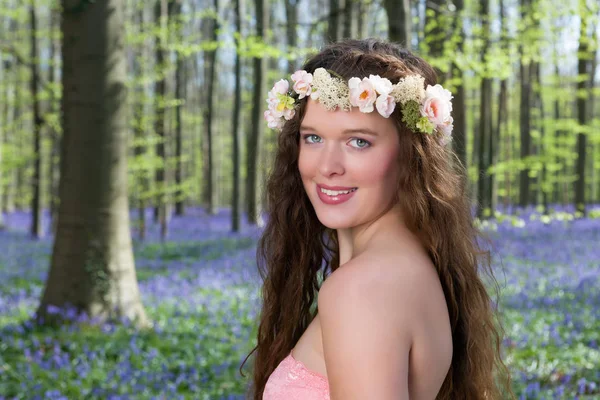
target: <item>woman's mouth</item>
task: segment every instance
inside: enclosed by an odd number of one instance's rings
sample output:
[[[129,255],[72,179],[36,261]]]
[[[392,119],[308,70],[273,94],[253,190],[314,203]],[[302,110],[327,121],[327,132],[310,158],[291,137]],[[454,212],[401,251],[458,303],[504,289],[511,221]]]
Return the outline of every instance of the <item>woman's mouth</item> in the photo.
[[[351,188],[344,190],[330,190],[317,185],[317,192],[319,197],[322,202],[329,205],[335,205],[340,204],[350,199],[359,188]]]

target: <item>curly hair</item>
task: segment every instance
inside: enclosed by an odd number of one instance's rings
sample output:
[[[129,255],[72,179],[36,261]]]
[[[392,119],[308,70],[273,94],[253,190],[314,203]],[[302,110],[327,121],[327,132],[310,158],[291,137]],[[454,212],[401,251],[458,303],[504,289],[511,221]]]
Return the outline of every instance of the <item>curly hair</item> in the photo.
[[[398,106],[391,116],[397,128],[401,144],[397,160],[400,170],[396,193],[401,192],[406,195],[396,197],[406,218],[407,227],[421,239],[436,269],[443,288],[451,323],[453,350],[452,363],[436,399],[498,399],[507,394],[514,399],[510,386],[510,374],[501,357],[502,329],[481,273],[485,272],[499,288],[492,272],[490,252],[479,247],[480,233],[473,224],[465,168],[452,150],[439,144],[435,136],[411,131],[404,124]],[[319,220],[305,191],[298,168],[299,144],[299,127],[305,112],[306,98],[299,102],[294,118],[286,122],[279,136],[273,166],[265,186],[267,222],[258,244],[256,256],[259,272],[263,282],[262,291],[263,303],[258,327],[257,344],[243,362],[239,370],[256,350],[248,399],[261,400],[269,376],[295,345],[318,311],[315,300],[319,289],[319,273],[324,280],[339,267],[337,230],[325,227]],[[371,74],[387,78],[394,83],[409,74],[417,73],[424,77],[426,84],[435,85],[437,80],[436,72],[425,60],[394,43],[371,38],[360,40],[348,39],[328,45],[307,60],[302,69],[312,72],[319,67],[334,71],[346,80]]]

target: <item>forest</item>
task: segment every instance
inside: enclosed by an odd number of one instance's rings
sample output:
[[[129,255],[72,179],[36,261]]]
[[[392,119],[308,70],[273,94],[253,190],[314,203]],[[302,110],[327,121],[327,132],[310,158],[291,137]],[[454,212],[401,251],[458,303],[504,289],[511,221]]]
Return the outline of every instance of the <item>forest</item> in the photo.
[[[251,373],[242,363],[255,344],[261,282],[256,266],[256,245],[265,223],[264,185],[272,164],[278,134],[263,121],[267,95],[274,82],[298,70],[306,59],[326,44],[348,38],[382,38],[399,43],[427,60],[437,70],[438,82],[453,93],[454,136],[451,147],[467,170],[474,222],[491,239],[494,270],[501,287],[498,303],[505,336],[502,347],[518,399],[600,399],[600,252],[600,71],[600,4],[595,0],[231,0],[2,0],[0,7],[0,399],[158,398],[243,399]]]

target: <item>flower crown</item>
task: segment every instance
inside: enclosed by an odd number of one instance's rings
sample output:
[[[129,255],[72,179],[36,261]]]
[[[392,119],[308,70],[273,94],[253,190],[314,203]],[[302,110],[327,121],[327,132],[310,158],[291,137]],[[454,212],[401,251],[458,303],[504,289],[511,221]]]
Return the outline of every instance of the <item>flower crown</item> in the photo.
[[[298,96],[298,100],[308,97],[319,102],[331,111],[338,107],[343,110],[350,111],[352,106],[357,107],[364,113],[373,112],[375,107],[382,117],[388,118],[399,102],[402,113],[402,121],[413,131],[431,134],[440,132],[440,143],[444,146],[450,142],[453,126],[451,93],[438,84],[424,88],[425,78],[419,75],[408,75],[394,85],[386,78],[374,75],[361,79],[353,76],[347,84],[340,77],[333,77],[325,68],[317,68],[312,75],[304,70],[298,70],[291,75],[293,90]],[[289,91],[289,82],[281,78],[269,92],[267,100],[268,108],[263,114],[269,128],[281,130],[286,120],[290,120],[295,114],[295,106],[297,102]]]

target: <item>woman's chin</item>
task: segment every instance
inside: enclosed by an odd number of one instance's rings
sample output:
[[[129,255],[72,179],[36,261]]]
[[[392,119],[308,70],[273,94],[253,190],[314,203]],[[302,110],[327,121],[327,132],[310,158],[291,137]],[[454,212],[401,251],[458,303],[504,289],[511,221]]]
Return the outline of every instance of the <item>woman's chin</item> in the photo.
[[[343,229],[352,227],[354,225],[351,220],[347,215],[342,215],[341,218],[333,218],[330,212],[329,215],[322,216],[318,214],[317,215],[321,224],[330,229]]]

